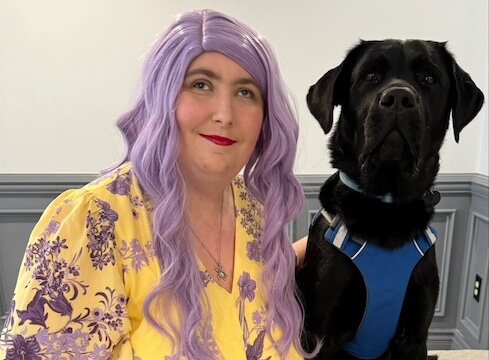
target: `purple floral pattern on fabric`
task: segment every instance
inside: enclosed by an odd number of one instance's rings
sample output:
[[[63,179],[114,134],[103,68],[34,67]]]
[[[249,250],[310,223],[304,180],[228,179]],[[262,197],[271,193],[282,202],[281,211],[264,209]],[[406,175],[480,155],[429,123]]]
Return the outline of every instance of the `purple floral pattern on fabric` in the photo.
[[[249,273],[245,272],[243,272],[243,274],[239,277],[238,284],[240,292],[240,296],[243,301],[247,299],[251,302],[252,301],[254,300],[255,296],[256,285],[256,281],[252,280]]]
[[[27,248],[24,263],[25,273],[30,276],[30,296],[25,302],[12,300],[5,324],[4,331],[0,336],[0,346],[5,346],[7,359],[109,359],[118,340],[124,344],[130,340],[127,328],[128,320],[126,307],[128,300],[122,290],[115,290],[115,286],[104,284],[99,288],[85,282],[87,275],[80,265],[82,259],[88,264],[92,273],[98,274],[120,263],[123,274],[135,274],[154,261],[154,248],[144,239],[131,237],[123,238],[118,227],[124,212],[118,213],[119,200],[131,207],[133,220],[148,219],[146,212],[151,213],[152,206],[146,195],[137,186],[137,180],[126,170],[119,168],[91,184],[112,194],[107,198],[92,198],[92,205],[85,215],[85,230],[82,247],[78,239],[72,239],[61,230],[67,223],[58,221],[66,212],[66,207],[74,204],[79,198],[69,197],[59,202],[51,219],[37,237],[31,240]],[[266,306],[260,306],[261,298],[256,287],[260,285],[254,277],[255,272],[240,271],[245,268],[238,269],[234,283],[236,305],[242,332],[242,338],[247,360],[270,360],[264,353],[265,343],[268,343],[265,326],[268,315]],[[245,266],[255,263],[263,263],[260,240],[262,232],[260,219],[263,215],[262,205],[246,190],[243,179],[237,178],[234,182],[235,195],[244,201],[244,205],[234,207],[238,226],[242,227],[249,238],[241,242],[239,251],[247,262]],[[208,347],[217,358],[221,354],[213,337],[212,322],[201,325],[208,328],[198,328],[199,340]],[[206,271],[201,271],[200,276],[205,287],[217,285]],[[18,330],[20,325],[29,326],[29,333]],[[176,360],[174,356],[161,355],[166,360]],[[140,360],[133,348],[133,360]],[[99,184],[110,177],[102,188]],[[84,299],[91,299],[85,306]]]
[[[113,250],[115,239],[114,231],[115,227],[115,223],[118,219],[118,214],[112,210],[110,204],[102,200],[98,199],[95,201],[100,210],[94,214],[89,210],[86,220],[87,237],[89,241],[87,246],[89,250],[91,260],[94,267],[101,270],[106,266],[110,264],[115,265],[115,259]]]
[[[132,173],[130,170],[126,173],[120,174],[120,170],[116,170],[116,177],[107,186],[107,190],[112,193],[117,195],[126,196],[129,198],[133,207],[132,212],[134,218],[139,219],[140,214],[138,208],[145,206],[147,206],[147,210],[151,211],[148,197],[142,198],[131,194],[131,188],[133,181]]]
[[[130,173],[126,173],[118,176],[112,181],[108,184],[107,188],[111,193],[121,195],[129,195],[132,181],[132,178]]]
[[[264,342],[266,334],[265,326],[268,313],[266,308],[262,306],[259,310],[253,311],[250,323],[246,317],[246,304],[254,301],[256,296],[257,282],[251,277],[250,273],[243,271],[237,280],[237,285],[239,289],[239,296],[236,301],[236,305],[238,309],[239,322],[243,330],[243,337],[247,360],[268,360],[272,357],[263,358]],[[259,220],[263,218],[263,205],[247,191],[243,178],[236,178],[234,183],[238,191],[239,198],[247,205],[236,209],[235,213],[239,223],[252,240],[246,242],[246,253],[249,260],[264,263],[261,253],[261,238],[263,231],[262,225]]]
[[[36,339],[33,337],[24,338],[22,335],[15,335],[12,340],[12,345],[7,351],[6,360],[39,360],[43,358],[38,354],[40,350],[40,346]]]
[[[204,285],[204,287],[207,287],[208,284],[213,281],[209,273],[208,273],[206,269],[205,271],[199,271],[201,279]]]
[[[209,319],[211,320],[207,323],[204,322],[203,324],[199,326],[197,333],[198,333],[198,340],[208,348],[211,352],[211,353],[217,357],[220,353],[220,352],[216,343],[213,337],[212,319]]]
[[[58,308],[53,306],[53,302],[44,298],[41,291],[37,292],[34,298],[29,304],[26,310],[16,310],[22,322],[29,321],[31,325],[40,325],[40,330],[33,336],[25,338],[21,335],[9,336],[8,331],[9,325],[6,326],[7,360],[35,359],[103,359],[108,358],[114,345],[109,334],[113,331],[121,331],[123,320],[126,315],[125,309],[127,300],[123,294],[116,296],[114,291],[107,287],[105,292],[99,292],[95,295],[100,298],[101,307],[92,309],[85,308],[84,313],[73,317],[71,305],[63,303]],[[59,331],[51,332],[44,322],[48,316],[46,303],[54,313],[68,316],[64,327]],[[102,344],[95,343],[93,349],[89,352],[87,348],[94,336],[98,340],[105,340]],[[81,329],[85,329],[82,333]]]
[[[112,178],[106,188],[110,192],[117,195],[126,196],[130,199],[133,207],[132,212],[135,219],[138,219],[140,215],[138,209],[139,208],[145,206],[147,211],[152,212],[152,206],[147,195],[143,192],[143,197],[135,196],[131,195],[131,188],[134,182],[133,178],[132,171],[122,172],[123,166],[121,166],[91,182],[89,185],[96,185],[104,181],[109,178]]]
[[[124,240],[123,239],[121,243],[122,245],[119,249],[122,259],[130,261],[131,266],[125,265],[123,269],[124,273],[129,273],[131,268],[138,273],[142,267],[149,265],[150,258],[154,257],[154,248],[152,243],[148,243],[143,247],[138,239],[132,239],[129,243]]]
[[[261,254],[261,238],[263,231],[262,224],[255,219],[263,219],[263,207],[258,200],[251,195],[245,188],[243,179],[237,178],[234,183],[239,190],[238,195],[240,199],[246,202],[247,206],[242,208],[236,209],[238,216],[241,216],[240,225],[245,229],[247,234],[254,239],[247,242],[247,255],[250,260],[254,260],[258,262],[263,262]]]
[[[245,314],[246,302],[253,302],[255,298],[256,285],[256,281],[252,279],[249,273],[244,271],[239,277],[237,284],[239,288],[239,296],[236,302],[239,312],[239,321],[243,329],[243,337],[246,350],[246,360],[269,360],[269,357],[262,359],[264,344],[264,337],[266,336],[265,323],[267,315],[266,309],[262,307],[261,311],[255,311],[252,316],[252,328],[249,324]],[[254,334],[256,334],[254,340],[252,340]]]
[[[255,240],[247,242],[247,255],[250,260],[260,261],[261,259],[261,254],[260,243],[258,240]]]
[[[70,252],[71,259],[63,253],[69,250],[70,239],[61,238],[57,233],[61,224],[52,218],[37,239],[29,244],[26,249],[24,265],[25,269],[30,272],[31,282],[35,282],[32,299],[22,308],[12,300],[1,338],[1,345],[6,347],[6,356],[7,360],[44,359],[104,359],[110,357],[112,349],[115,345],[112,339],[123,336],[123,325],[127,318],[126,306],[127,299],[124,293],[118,293],[109,287],[95,293],[98,307],[92,308],[85,307],[80,313],[75,313],[71,303],[88,293],[89,287],[81,278],[79,260],[86,251],[95,270],[101,270],[107,266],[113,266],[115,262],[114,254],[115,242],[114,228],[119,216],[106,201],[95,199],[97,209],[87,214],[85,228],[88,241],[86,247]],[[38,332],[26,338],[23,333],[15,334],[9,333],[15,324],[14,315],[18,318],[18,325],[38,326]],[[55,211],[55,215],[61,214],[64,206],[72,203],[66,199]],[[59,330],[52,330],[48,324],[52,317],[56,318],[56,326]],[[132,249],[138,249],[133,240]],[[148,251],[145,255],[152,256],[152,252]]]
[[[243,338],[246,355],[246,360],[268,360],[272,357],[263,358],[264,345],[264,341],[266,334],[265,326],[268,313],[267,309],[263,306],[252,313],[250,322],[246,316],[246,304],[254,302],[256,297],[257,283],[248,272],[243,271],[236,281],[239,291],[239,295],[235,303],[238,310],[239,322],[243,330]],[[253,240],[245,242],[247,259],[258,262],[263,263],[260,238],[262,233],[262,228],[261,224],[258,220],[262,218],[263,212],[261,204],[252,196],[247,191],[242,178],[237,178],[234,180],[235,190],[238,189],[238,197],[247,205],[244,207],[235,207],[235,215],[239,224]],[[205,287],[214,282],[206,270],[199,273]],[[238,248],[237,252],[242,252]],[[168,360],[173,360],[169,356]],[[238,242],[235,246],[239,246]]]
[[[259,360],[262,358],[263,352],[264,342],[264,338],[266,334],[265,330],[262,330],[258,335],[255,340],[254,339],[253,345],[247,345],[246,352],[246,359],[249,360]],[[262,360],[270,360],[272,356],[270,356]]]
[[[252,320],[255,325],[259,325],[263,323],[266,319],[268,313],[266,308],[262,306],[260,310],[257,310],[253,312],[252,316]]]

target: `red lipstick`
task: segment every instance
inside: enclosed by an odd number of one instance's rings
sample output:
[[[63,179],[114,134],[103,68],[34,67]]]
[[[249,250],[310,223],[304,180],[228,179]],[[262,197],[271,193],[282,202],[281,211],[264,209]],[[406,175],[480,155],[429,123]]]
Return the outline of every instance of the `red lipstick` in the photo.
[[[228,146],[232,145],[237,142],[235,141],[225,137],[223,137],[216,135],[209,135],[201,134],[201,136],[217,145],[222,146]]]

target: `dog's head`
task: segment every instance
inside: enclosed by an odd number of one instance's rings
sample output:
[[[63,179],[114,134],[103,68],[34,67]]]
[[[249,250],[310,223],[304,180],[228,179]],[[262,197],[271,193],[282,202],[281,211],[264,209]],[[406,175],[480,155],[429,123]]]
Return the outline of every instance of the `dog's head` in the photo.
[[[426,192],[432,184],[439,168],[439,153],[452,114],[454,135],[457,142],[461,131],[478,113],[483,103],[483,95],[466,72],[460,68],[443,43],[418,40],[385,40],[381,41],[362,41],[349,51],[343,62],[337,67],[329,71],[311,87],[307,96],[308,107],[326,134],[332,129],[334,106],[341,106],[340,118],[330,141],[330,147],[333,167],[343,170],[356,180],[367,193],[381,195],[390,192],[398,199],[417,197]]]

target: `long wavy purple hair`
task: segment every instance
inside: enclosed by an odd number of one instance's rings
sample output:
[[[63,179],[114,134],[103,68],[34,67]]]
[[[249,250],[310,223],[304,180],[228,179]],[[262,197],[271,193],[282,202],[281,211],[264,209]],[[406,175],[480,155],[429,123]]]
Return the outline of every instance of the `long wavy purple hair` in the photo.
[[[175,105],[188,66],[195,57],[206,51],[217,51],[236,61],[256,79],[261,87],[265,105],[265,115],[261,133],[255,149],[244,170],[244,180],[250,192],[264,204],[265,220],[261,249],[265,264],[263,278],[269,300],[267,330],[270,335],[274,323],[284,331],[282,337],[275,340],[274,345],[284,359],[292,344],[305,356],[300,340],[303,318],[302,310],[295,297],[294,254],[284,226],[296,217],[302,206],[303,199],[302,188],[292,173],[298,134],[298,124],[273,50],[268,41],[254,30],[236,19],[212,10],[203,10],[184,13],[166,30],[153,46],[146,59],[138,93],[130,110],[119,118],[117,124],[125,138],[126,148],[123,161],[132,161],[134,173],[154,204],[153,225],[154,249],[162,271],[160,282],[148,296],[144,305],[144,313],[152,325],[171,339],[177,356],[184,355],[191,359],[215,359],[213,354],[203,339],[212,339],[208,315],[209,301],[205,295],[196,260],[185,226],[183,200],[185,196],[182,178],[177,164],[179,135],[175,114]],[[178,304],[180,325],[175,323],[168,303]]]

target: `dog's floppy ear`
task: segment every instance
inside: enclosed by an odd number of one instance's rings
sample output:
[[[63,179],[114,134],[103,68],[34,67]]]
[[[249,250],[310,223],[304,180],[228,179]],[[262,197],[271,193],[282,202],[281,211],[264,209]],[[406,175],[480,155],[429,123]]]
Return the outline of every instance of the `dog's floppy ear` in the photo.
[[[317,81],[317,83],[311,86],[306,98],[308,107],[313,116],[317,119],[326,135],[331,129],[333,122],[333,112],[334,106],[339,104],[338,103],[335,98],[335,84],[337,79],[342,71],[343,63],[337,67],[330,70]]]
[[[453,59],[452,62],[452,67],[454,80],[454,84],[452,84],[453,92],[452,105],[452,112],[454,136],[457,143],[459,142],[459,135],[462,129],[475,117],[482,107],[484,100],[483,94],[470,77]]]

